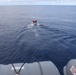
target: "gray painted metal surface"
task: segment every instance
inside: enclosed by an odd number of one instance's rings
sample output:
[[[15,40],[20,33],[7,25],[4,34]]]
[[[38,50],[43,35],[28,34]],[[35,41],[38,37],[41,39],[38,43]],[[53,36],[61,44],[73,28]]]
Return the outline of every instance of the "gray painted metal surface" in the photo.
[[[58,70],[54,64],[50,61],[44,61],[46,62],[42,62],[28,63],[24,64],[22,67],[19,75],[60,75],[59,71]],[[14,70],[14,69],[11,64],[7,64],[9,65],[0,65],[0,75],[17,75]],[[18,72],[22,64],[23,63],[16,63],[18,64],[14,64],[16,71]]]

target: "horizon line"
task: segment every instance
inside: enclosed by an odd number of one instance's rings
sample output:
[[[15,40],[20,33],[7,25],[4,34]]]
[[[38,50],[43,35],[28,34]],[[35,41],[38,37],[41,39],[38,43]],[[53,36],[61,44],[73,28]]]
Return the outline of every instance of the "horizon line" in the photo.
[[[8,5],[6,6],[11,5],[51,5],[62,6],[76,6],[76,4],[0,4],[0,6],[3,6]]]

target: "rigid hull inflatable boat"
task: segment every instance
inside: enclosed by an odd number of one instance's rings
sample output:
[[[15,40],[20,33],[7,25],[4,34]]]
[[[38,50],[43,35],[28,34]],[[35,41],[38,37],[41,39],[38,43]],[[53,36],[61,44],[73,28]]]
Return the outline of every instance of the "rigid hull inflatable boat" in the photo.
[[[40,25],[37,20],[32,20],[32,21],[31,25],[34,26],[39,26]]]

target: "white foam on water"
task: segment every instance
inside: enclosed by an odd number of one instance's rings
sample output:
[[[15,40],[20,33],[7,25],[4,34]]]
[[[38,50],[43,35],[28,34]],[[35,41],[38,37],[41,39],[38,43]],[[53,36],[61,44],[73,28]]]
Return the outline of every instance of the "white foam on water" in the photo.
[[[40,24],[38,22],[37,25],[35,25],[32,23],[30,24],[28,24],[27,27],[28,28],[32,30],[32,32],[36,33],[35,34],[35,37],[39,37],[38,29]]]
[[[38,23],[36,24],[38,25],[34,25],[33,23],[30,24],[29,25],[28,23],[27,28],[31,28],[37,26],[41,25]]]
[[[35,29],[33,30],[35,34],[35,37],[39,37],[39,34],[37,30]]]
[[[39,34],[37,33],[34,34],[36,35],[34,36],[39,37]]]

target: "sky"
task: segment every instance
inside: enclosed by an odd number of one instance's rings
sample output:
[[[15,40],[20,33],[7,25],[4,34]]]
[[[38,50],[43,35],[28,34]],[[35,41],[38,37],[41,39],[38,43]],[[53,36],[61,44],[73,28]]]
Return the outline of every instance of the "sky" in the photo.
[[[0,5],[76,5],[76,0],[0,0]]]

